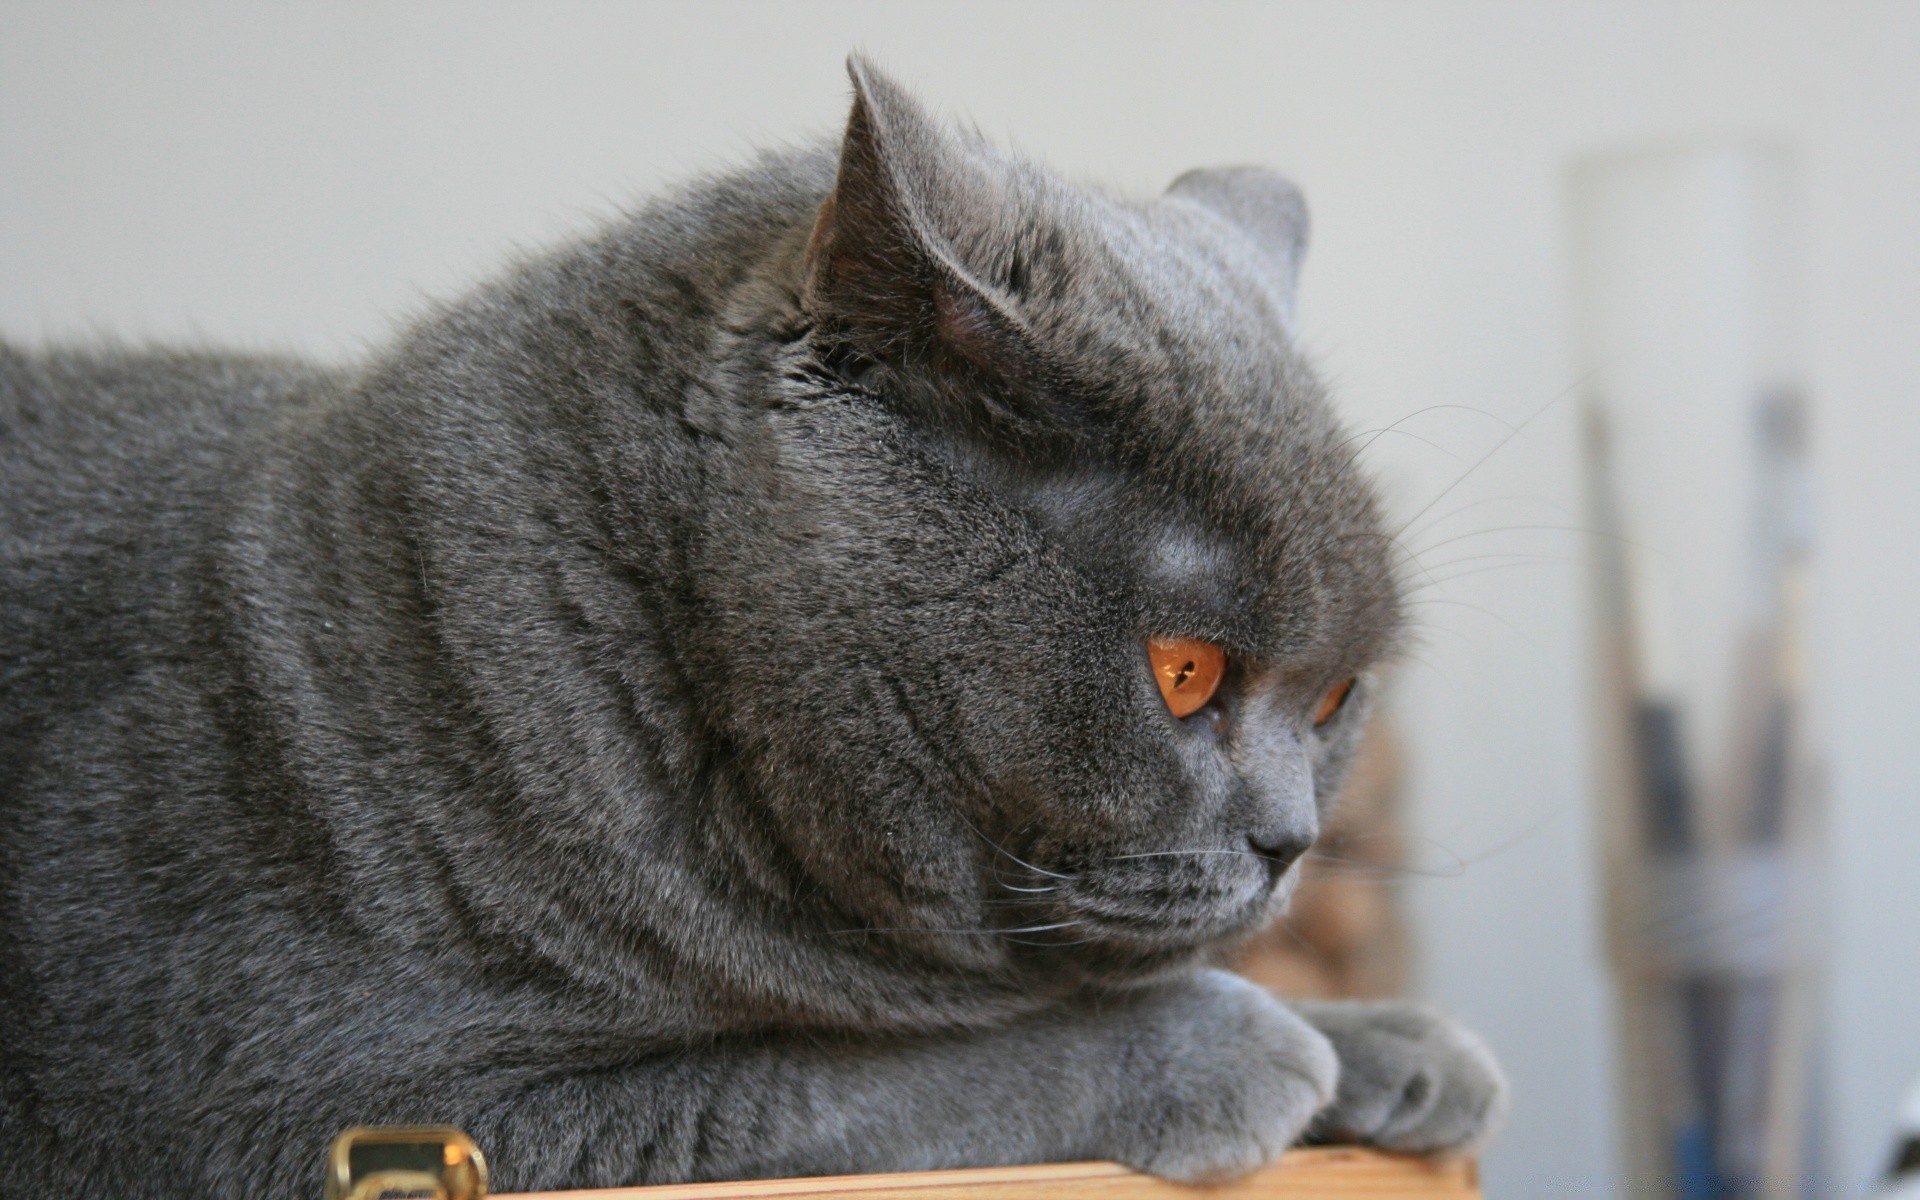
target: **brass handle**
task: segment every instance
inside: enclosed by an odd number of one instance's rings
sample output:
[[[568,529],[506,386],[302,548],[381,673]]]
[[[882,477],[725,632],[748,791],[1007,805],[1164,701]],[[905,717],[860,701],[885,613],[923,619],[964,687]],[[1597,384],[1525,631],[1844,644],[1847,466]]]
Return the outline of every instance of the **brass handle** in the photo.
[[[334,1140],[329,1155],[326,1185],[326,1200],[375,1200],[390,1193],[429,1194],[437,1200],[483,1200],[487,1191],[487,1167],[480,1149],[463,1131],[450,1126],[384,1127],[356,1127],[343,1132]]]

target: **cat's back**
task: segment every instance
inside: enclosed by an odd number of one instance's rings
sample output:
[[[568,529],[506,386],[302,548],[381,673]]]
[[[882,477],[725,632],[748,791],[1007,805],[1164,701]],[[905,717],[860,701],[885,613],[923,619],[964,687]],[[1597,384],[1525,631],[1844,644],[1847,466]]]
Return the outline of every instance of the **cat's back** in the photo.
[[[166,350],[51,350],[29,354],[0,343],[0,510],[9,520],[6,532],[18,530],[16,522],[79,512],[140,507],[141,499],[161,500],[168,487],[186,480],[197,468],[218,464],[252,425],[325,397],[338,383],[332,372],[288,359]]]
[[[330,395],[338,385],[328,372],[289,361],[203,353],[122,350],[21,352],[0,344],[0,714],[50,702],[49,688],[68,690],[105,670],[125,670],[151,640],[145,628],[190,567],[227,489],[264,444],[266,429]]]

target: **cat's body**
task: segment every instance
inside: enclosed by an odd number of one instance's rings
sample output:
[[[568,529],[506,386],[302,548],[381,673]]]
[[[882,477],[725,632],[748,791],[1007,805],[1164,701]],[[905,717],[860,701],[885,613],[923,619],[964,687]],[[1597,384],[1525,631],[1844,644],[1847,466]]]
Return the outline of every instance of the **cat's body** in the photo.
[[[1196,964],[1272,912],[1348,753],[1364,696],[1324,730],[1301,718],[1321,692],[1389,649],[1399,609],[1371,499],[1284,333],[1301,226],[1293,193],[1262,174],[1201,175],[1155,206],[1108,202],[940,131],[883,80],[865,79],[844,148],[789,152],[685,191],[440,313],[358,372],[210,356],[0,352],[0,1194],[302,1194],[329,1135],[352,1123],[453,1122],[476,1135],[508,1188],[1112,1156],[1178,1177],[1231,1174],[1281,1150],[1345,1083],[1324,1124],[1409,1148],[1454,1148],[1480,1137],[1499,1105],[1498,1077],[1470,1037],[1412,1008],[1310,1010],[1327,1037],[1259,991]],[[1224,644],[1236,662],[1219,706],[1179,721],[1160,705],[1139,640],[1162,633]]]

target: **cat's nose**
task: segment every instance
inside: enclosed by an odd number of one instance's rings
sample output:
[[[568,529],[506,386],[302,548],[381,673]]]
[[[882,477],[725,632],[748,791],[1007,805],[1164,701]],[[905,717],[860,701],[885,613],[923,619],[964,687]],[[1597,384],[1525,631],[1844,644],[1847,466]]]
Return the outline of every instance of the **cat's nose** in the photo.
[[[1294,829],[1274,829],[1251,831],[1246,835],[1249,848],[1268,862],[1273,875],[1276,879],[1282,874],[1309,849],[1314,839],[1311,833]]]

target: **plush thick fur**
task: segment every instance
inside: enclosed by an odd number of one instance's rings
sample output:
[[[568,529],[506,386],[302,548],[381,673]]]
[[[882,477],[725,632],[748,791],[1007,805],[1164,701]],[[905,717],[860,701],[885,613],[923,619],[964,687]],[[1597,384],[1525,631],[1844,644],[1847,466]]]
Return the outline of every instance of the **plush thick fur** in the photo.
[[[843,143],[774,154],[676,193],[433,314],[356,370],[190,352],[0,352],[0,1194],[305,1197],[330,1136],[355,1123],[454,1122],[480,1140],[502,1190],[1111,1157],[1180,1179],[1246,1171],[1312,1131],[1423,1151],[1462,1149],[1482,1138],[1503,1104],[1498,1070],[1470,1034],[1411,1005],[1291,1008],[1206,963],[1279,911],[1366,714],[1369,670],[1396,643],[1401,606],[1375,501],[1289,332],[1305,214],[1292,186],[1260,170],[1198,171],[1141,204],[1082,189],[939,123],[860,63]],[[1176,720],[1155,690],[1142,642],[1151,634],[1209,638],[1231,655],[1217,701]],[[1347,676],[1361,681],[1337,717],[1316,729],[1318,699]]]

